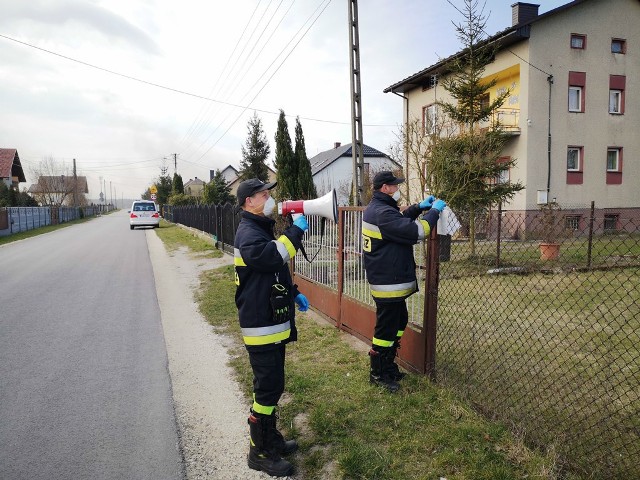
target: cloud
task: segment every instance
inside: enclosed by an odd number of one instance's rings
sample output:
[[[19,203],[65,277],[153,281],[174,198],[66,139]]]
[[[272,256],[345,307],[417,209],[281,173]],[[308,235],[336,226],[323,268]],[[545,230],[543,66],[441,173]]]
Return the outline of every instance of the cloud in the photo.
[[[159,49],[156,43],[149,35],[126,19],[96,4],[87,1],[73,0],[60,1],[42,0],[17,1],[13,0],[0,0],[0,9],[3,13],[0,17],[0,27],[9,28],[13,31],[21,32],[20,24],[27,23],[34,23],[59,29],[68,30],[69,38],[77,41],[79,36],[86,34],[83,30],[104,35],[110,41],[122,41],[146,53],[155,55],[159,54]],[[29,30],[33,33],[37,30]]]

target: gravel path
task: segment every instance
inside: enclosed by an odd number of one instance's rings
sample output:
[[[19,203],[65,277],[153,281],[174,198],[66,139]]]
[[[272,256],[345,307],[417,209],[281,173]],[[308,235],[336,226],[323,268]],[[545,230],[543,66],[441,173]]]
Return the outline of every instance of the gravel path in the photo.
[[[233,263],[232,257],[226,255],[219,259],[207,259],[197,258],[183,250],[167,253],[162,242],[152,229],[147,234],[147,241],[152,262],[166,343],[177,419],[179,424],[182,447],[188,479],[245,480],[273,478],[265,474],[248,469],[246,457],[248,450],[248,430],[247,419],[249,406],[233,377],[232,369],[227,365],[229,359],[227,348],[230,344],[230,339],[215,332],[199,312],[193,297],[194,290],[198,287],[200,272]]]

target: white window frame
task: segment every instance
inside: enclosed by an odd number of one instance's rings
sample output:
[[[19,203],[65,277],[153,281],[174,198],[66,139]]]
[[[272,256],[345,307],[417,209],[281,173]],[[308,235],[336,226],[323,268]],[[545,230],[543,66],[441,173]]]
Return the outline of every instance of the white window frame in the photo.
[[[616,89],[609,89],[609,113],[614,114],[622,114],[622,90]]]
[[[565,216],[565,229],[569,230],[578,231],[580,227],[581,216],[579,215],[569,215]]]
[[[424,107],[424,128],[425,134],[432,134],[436,133],[437,115],[437,104],[432,104]]]
[[[577,147],[568,147],[567,152],[567,171],[572,172],[580,172],[581,170],[581,148]],[[575,168],[570,168],[569,165],[569,156],[572,151],[576,152],[576,164]]]
[[[606,168],[607,172],[619,172],[620,170],[620,148],[609,148],[607,149],[607,153]],[[615,153],[615,168],[610,168],[609,165],[609,154],[611,153]]]
[[[504,167],[506,168],[501,169],[497,177],[497,184],[509,184],[510,182],[510,170],[508,167]]]
[[[582,112],[582,103],[583,87],[579,86],[569,86],[568,101],[568,110],[571,112]],[[577,109],[572,107],[572,102],[571,104],[572,96],[572,92],[577,92]]]

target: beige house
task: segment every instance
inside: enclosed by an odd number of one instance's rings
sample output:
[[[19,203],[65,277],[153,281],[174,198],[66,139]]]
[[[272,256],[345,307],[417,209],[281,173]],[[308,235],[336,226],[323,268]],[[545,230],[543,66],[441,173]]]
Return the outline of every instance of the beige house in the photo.
[[[184,191],[185,195],[193,197],[202,197],[204,189],[205,182],[197,177],[193,178],[184,184]]]
[[[554,198],[562,205],[588,206],[593,199],[597,208],[609,209],[610,217],[615,219],[616,210],[640,216],[640,189],[637,182],[640,177],[640,30],[640,0],[577,0],[542,14],[538,12],[539,5],[519,2],[512,5],[512,25],[488,39],[499,47],[495,59],[485,70],[486,79],[497,78],[497,83],[490,93],[491,101],[498,92],[510,89],[510,95],[499,113],[499,119],[511,137],[503,156],[517,159],[516,167],[504,172],[503,181],[518,180],[526,186],[505,209],[524,211]],[[445,66],[450,57],[384,89],[404,97],[404,123],[420,118],[423,128],[429,128],[432,120],[439,120],[435,101],[452,101],[438,81],[439,76],[446,75]]]

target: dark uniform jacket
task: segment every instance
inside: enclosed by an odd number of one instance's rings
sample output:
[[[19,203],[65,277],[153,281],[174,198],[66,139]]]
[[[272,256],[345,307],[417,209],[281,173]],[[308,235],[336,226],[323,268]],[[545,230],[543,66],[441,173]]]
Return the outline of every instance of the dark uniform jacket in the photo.
[[[418,205],[412,205],[401,213],[395,199],[384,193],[375,190],[372,199],[363,214],[362,234],[363,240],[364,264],[372,295],[377,302],[385,303],[403,300],[417,291],[416,266],[413,254],[413,245],[427,238],[440,213],[434,209],[428,211],[422,218],[418,218],[422,211]]]
[[[241,221],[236,232],[234,247],[235,280],[237,287],[235,299],[239,314],[239,319],[246,347],[250,350],[265,350],[297,339],[297,331],[295,325],[294,299],[298,294],[297,286],[293,284],[288,265],[290,258],[295,256],[296,250],[300,247],[303,231],[296,226],[291,226],[276,240],[273,232],[274,220],[243,211]],[[277,283],[288,289],[288,303],[284,314],[274,315],[271,302],[272,286]]]

